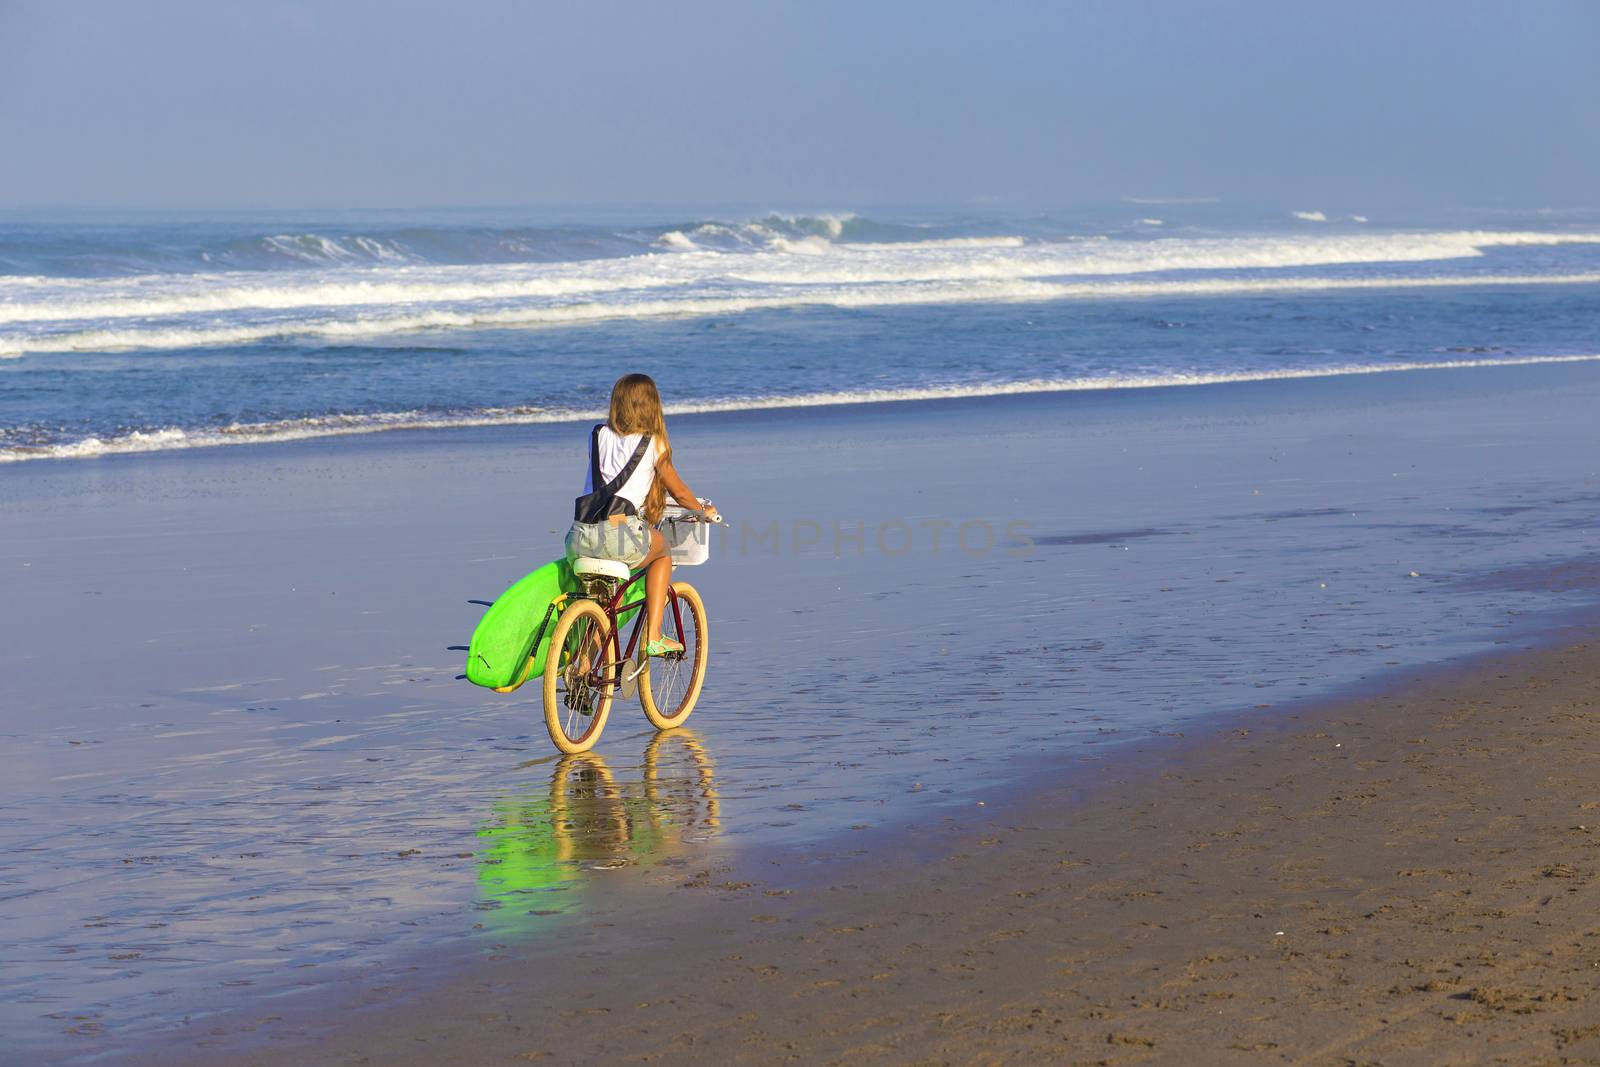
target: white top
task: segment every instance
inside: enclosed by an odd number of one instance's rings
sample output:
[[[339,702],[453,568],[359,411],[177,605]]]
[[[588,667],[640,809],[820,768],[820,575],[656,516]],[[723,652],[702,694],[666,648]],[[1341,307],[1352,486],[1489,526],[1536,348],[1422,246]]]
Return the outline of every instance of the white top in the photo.
[[[643,434],[618,435],[608,426],[601,426],[598,435],[598,454],[600,473],[604,483],[608,483],[619,474],[638,446]],[[616,495],[632,504],[637,513],[643,515],[645,499],[653,483],[660,449],[659,442],[653,440],[651,445],[628,480],[620,487]],[[593,492],[596,488],[592,483],[592,470],[586,473],[584,495]],[[586,472],[589,467],[586,456]]]

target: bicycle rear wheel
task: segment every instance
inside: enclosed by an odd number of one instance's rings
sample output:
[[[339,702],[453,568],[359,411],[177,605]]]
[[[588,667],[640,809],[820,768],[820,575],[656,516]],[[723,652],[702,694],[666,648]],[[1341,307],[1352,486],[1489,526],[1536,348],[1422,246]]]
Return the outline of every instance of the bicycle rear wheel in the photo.
[[[544,719],[552,741],[562,753],[575,754],[587,751],[598,741],[613,701],[617,678],[615,647],[607,614],[592,600],[578,600],[566,608],[559,618],[550,639],[543,680]]]
[[[639,696],[646,718],[659,730],[668,730],[682,725],[694,708],[702,689],[709,647],[707,623],[704,605],[697,591],[687,582],[677,581],[670,586],[679,607],[676,619],[670,599],[663,612],[662,631],[664,637],[678,640],[684,647],[684,652],[650,658],[648,668],[639,675]]]

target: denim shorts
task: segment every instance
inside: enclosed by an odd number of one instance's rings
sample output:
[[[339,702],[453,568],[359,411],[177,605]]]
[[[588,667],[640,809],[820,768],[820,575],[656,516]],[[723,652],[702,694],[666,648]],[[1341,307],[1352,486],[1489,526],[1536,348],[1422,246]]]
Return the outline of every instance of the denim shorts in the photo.
[[[641,517],[631,515],[619,523],[606,522],[595,524],[573,523],[564,541],[568,558],[589,557],[618,561],[633,567],[638,565],[649,552],[651,541],[651,530]]]

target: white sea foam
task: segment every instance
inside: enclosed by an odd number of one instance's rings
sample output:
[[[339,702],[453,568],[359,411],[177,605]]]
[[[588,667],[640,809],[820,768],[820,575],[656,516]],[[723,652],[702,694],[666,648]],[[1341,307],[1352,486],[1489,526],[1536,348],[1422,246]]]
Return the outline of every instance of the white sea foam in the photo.
[[[267,251],[293,259],[312,264],[361,262],[374,260],[399,263],[413,260],[411,256],[392,243],[361,236],[348,237],[351,248],[333,238],[317,234],[300,234],[296,235],[274,235],[262,239],[261,246]]]
[[[692,236],[707,237],[737,238],[741,231],[739,227],[718,223],[704,223],[695,227],[691,232]]]
[[[822,229],[827,237],[836,239],[842,236],[846,224],[858,217],[853,213],[834,214],[830,213],[821,213],[814,215],[798,216],[773,213],[767,217],[770,221],[784,224],[791,228],[804,230],[817,228]]]
[[[700,248],[688,237],[679,231],[673,230],[661,234],[654,243],[661,247],[678,251],[696,251]]]
[[[1060,392],[1188,387],[1264,381],[1310,379],[1403,372],[1600,362],[1600,354],[1567,355],[1329,365],[1289,369],[1111,375],[972,383],[951,383],[912,387],[818,392],[784,396],[737,396],[666,405],[670,415],[961,399]],[[332,415],[275,422],[237,424],[218,430],[184,430],[173,428],[45,446],[0,446],[0,463],[42,459],[87,458],[110,455],[264,443],[401,430],[421,430],[588,421],[605,415],[599,409],[517,407],[483,409],[444,416],[412,411],[354,415]]]
[[[1327,221],[1327,217],[1323,211],[1293,211],[1291,213],[1292,217],[1304,221],[1319,222],[1323,222]]]
[[[857,251],[890,251],[907,252],[937,249],[1021,248],[1028,243],[1024,237],[1012,235],[1003,235],[988,237],[965,237],[882,243],[854,242],[841,247],[846,254]]]
[[[1225,278],[1161,281],[1046,282],[1021,280],[978,280],[951,282],[914,282],[868,286],[813,286],[777,292],[604,301],[478,309],[444,309],[375,316],[299,319],[219,327],[180,325],[93,329],[29,335],[0,335],[0,357],[14,358],[29,353],[225,347],[283,339],[374,339],[405,332],[460,329],[509,329],[580,324],[604,320],[741,314],[746,312],[812,306],[852,308],[973,303],[1007,303],[1162,297],[1189,297],[1323,291],[1525,285],[1600,284],[1600,273],[1561,275],[1488,275],[1369,278],[1300,277],[1247,279]]]
[[[878,288],[887,283],[977,283],[1166,272],[1261,270],[1341,264],[1368,266],[1478,257],[1493,246],[1600,243],[1600,235],[1527,232],[1448,231],[1425,233],[1366,233],[1239,238],[1112,240],[1103,237],[1032,243],[1011,235],[899,243],[835,244],[822,237],[764,238],[785,250],[695,251],[691,236],[677,251],[579,262],[340,268],[300,272],[228,272],[105,279],[0,279],[0,323],[22,327],[0,333],[0,349],[14,353],[27,343],[48,346],[53,323],[74,323],[77,330],[166,333],[179,328],[237,329],[246,340],[267,327],[288,331],[277,311],[360,309],[346,319],[375,319],[396,312],[448,311],[464,318],[508,304],[522,306],[581,301],[622,305],[698,295],[796,299],[799,287]],[[296,316],[315,323],[325,316]],[[607,314],[631,314],[623,306]],[[141,320],[120,328],[118,320]]]
[[[602,264],[594,271],[566,271],[535,267],[465,267],[275,278],[275,284],[260,284],[258,274],[240,272],[202,277],[148,276],[131,280],[55,282],[62,294],[52,301],[0,302],[0,323],[67,321],[126,318],[153,319],[185,315],[238,311],[407,305],[602,294],[619,290],[667,287],[683,284],[682,276],[668,269],[652,270],[657,257],[634,257]]]
[[[816,235],[809,235],[796,238],[775,235],[768,240],[768,247],[774,251],[794,255],[822,256],[837,250],[837,246],[827,239]]]

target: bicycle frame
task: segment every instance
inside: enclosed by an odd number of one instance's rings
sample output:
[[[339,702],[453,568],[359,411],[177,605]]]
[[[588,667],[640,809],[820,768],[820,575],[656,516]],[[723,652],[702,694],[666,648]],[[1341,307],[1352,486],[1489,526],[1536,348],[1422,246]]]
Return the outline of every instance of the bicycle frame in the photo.
[[[647,571],[639,570],[631,575],[627,581],[620,585],[607,602],[596,596],[590,597],[601,604],[609,621],[609,638],[615,653],[615,662],[619,675],[623,665],[634,656],[640,642],[646,617],[646,602],[643,597],[625,605],[623,601],[635,584],[645,577]],[[621,644],[619,616],[631,610],[638,610],[625,652]],[[672,614],[672,619],[678,633],[683,633],[679,599],[669,583],[667,590],[667,606]],[[595,677],[595,684],[609,687],[618,684],[618,679],[599,678],[604,657],[600,657],[591,672]]]

